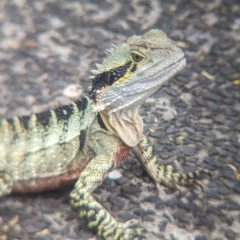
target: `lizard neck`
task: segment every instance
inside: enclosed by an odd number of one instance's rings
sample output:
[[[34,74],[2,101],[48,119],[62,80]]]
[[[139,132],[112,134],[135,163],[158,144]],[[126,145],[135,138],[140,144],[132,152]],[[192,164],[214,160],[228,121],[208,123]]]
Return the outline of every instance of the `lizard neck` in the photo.
[[[133,147],[137,145],[140,141],[143,133],[143,124],[142,119],[138,112],[138,108],[136,108],[125,111],[120,110],[116,112],[111,112],[101,111],[100,113],[105,125],[109,130],[110,131],[120,137],[125,144],[130,147]]]

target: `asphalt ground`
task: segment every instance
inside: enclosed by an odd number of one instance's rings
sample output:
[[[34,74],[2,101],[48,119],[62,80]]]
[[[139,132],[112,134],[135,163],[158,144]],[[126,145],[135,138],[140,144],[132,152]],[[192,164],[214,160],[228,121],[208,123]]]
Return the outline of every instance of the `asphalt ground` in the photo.
[[[182,187],[178,190],[172,190],[163,186],[158,196],[153,183],[131,154],[118,171],[123,176],[117,180],[107,179],[94,195],[113,216],[121,222],[133,218],[138,218],[144,227],[149,227],[158,232],[158,239],[203,240],[229,240],[240,239],[240,79],[240,0],[191,0],[146,1],[142,0],[120,1],[110,0],[106,1],[8,0],[0,0],[0,117],[29,114],[66,104],[87,94],[87,89],[91,83],[88,78],[90,69],[94,69],[94,62],[100,63],[105,56],[103,50],[114,44],[121,43],[134,34],[141,34],[153,28],[162,29],[183,48],[187,59],[187,68],[166,84],[141,107],[140,111],[144,118],[145,130],[153,144],[160,163],[175,165],[178,171],[188,172],[203,168],[212,172],[212,177],[206,176],[199,180],[202,187]],[[10,195],[0,200],[1,227],[10,221],[13,227],[7,235],[1,234],[0,239],[41,239],[45,240],[78,239],[99,239],[87,229],[85,223],[77,218],[77,214],[69,206],[68,195],[73,186],[49,193],[29,195]]]

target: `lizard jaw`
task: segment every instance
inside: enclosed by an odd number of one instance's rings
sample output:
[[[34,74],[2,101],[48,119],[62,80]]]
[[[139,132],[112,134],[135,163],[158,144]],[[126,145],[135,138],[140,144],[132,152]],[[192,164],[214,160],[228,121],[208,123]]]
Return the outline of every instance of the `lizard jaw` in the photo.
[[[186,61],[182,49],[177,46],[175,42],[168,38],[166,34],[160,30],[154,29],[141,36],[134,36],[128,39],[127,42],[115,47],[115,49],[108,51],[108,55],[101,65],[97,65],[97,70],[92,71],[93,75],[92,87],[89,92],[90,99],[93,101],[93,108],[95,112],[100,112],[104,111],[110,114],[122,111],[127,111],[136,108],[146,100],[146,99],[160,88],[162,84],[174,76],[185,67]]]

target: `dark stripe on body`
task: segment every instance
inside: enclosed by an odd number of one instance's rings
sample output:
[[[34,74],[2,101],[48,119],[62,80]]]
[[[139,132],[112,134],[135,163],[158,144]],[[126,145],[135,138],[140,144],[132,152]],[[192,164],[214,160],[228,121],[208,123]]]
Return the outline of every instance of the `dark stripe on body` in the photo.
[[[32,116],[22,116],[18,118],[20,119],[19,120],[21,125],[24,129],[28,130],[29,126],[29,124],[28,124],[31,117]]]
[[[71,116],[73,112],[73,105],[71,104],[63,106],[57,108],[54,110],[53,110],[55,113],[58,120],[68,120]]]
[[[49,123],[51,118],[51,114],[50,110],[42,112],[36,114],[37,120],[37,122],[43,126],[44,127],[50,126],[49,125]]]
[[[132,68],[131,67],[131,72],[135,72],[137,68],[137,64],[134,64]]]
[[[16,125],[16,120],[13,118],[8,118],[10,119],[6,119],[9,124],[10,125],[12,129],[11,129],[13,132],[13,138],[17,138],[20,130],[20,133],[22,129],[19,129]],[[20,118],[18,117],[17,117],[18,119]]]
[[[49,110],[38,113],[35,114],[37,121],[37,123],[41,125],[45,128],[47,127],[51,127],[50,125],[51,118],[53,117],[52,114],[55,114],[58,121],[67,120],[72,116],[74,110],[73,105],[72,103],[67,105],[59,107],[54,110]],[[26,115],[28,116],[23,116],[17,117],[19,121],[19,123],[22,128],[22,129],[29,130],[29,122],[34,115]],[[84,98],[81,100],[74,101],[78,109],[82,114],[82,118],[84,117],[85,109],[87,108],[88,102],[87,98]],[[16,127],[16,120],[13,118],[8,118],[10,119],[6,119],[6,120],[11,127],[13,132],[19,132],[20,128]],[[63,131],[67,132],[68,125],[68,121],[64,122],[64,127]]]
[[[100,127],[106,130],[108,130],[106,126],[103,121],[101,116],[99,112],[97,115],[98,125],[99,123]]]
[[[13,122],[14,122],[12,118],[8,118],[10,119],[6,119],[9,124],[9,125],[13,126]]]
[[[82,130],[81,129],[79,138],[80,144],[80,150],[83,150],[85,143],[86,134],[86,130]]]
[[[87,98],[83,98],[80,100],[75,101],[75,103],[79,111],[83,111],[84,112],[87,107],[88,103],[88,102]]]
[[[73,113],[73,105],[71,102],[70,104],[56,108],[54,111],[58,120],[68,120],[71,116]],[[47,111],[41,112],[36,114],[37,119],[38,123],[39,123],[44,126],[49,126],[49,124],[51,117],[51,110],[49,110]],[[79,111],[83,111],[86,109],[87,105],[87,99],[83,97],[82,101],[80,100],[75,101],[75,103]]]

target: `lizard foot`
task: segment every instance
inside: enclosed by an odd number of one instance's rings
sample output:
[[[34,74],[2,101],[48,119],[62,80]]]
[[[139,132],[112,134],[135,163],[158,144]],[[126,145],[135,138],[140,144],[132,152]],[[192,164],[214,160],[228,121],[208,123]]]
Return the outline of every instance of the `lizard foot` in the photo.
[[[180,184],[180,186],[193,185],[191,186],[197,185],[201,187],[202,190],[202,186],[201,185],[196,179],[202,176],[207,174],[207,175],[211,176],[210,172],[206,170],[202,169],[197,170],[193,172],[187,173],[182,173],[174,172],[173,167],[174,166],[169,165],[165,166],[161,165],[158,165],[157,170],[157,177],[155,180],[158,189],[160,183],[161,183],[171,188],[177,189]]]

